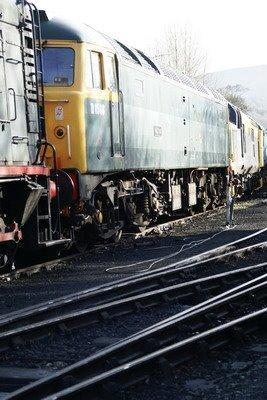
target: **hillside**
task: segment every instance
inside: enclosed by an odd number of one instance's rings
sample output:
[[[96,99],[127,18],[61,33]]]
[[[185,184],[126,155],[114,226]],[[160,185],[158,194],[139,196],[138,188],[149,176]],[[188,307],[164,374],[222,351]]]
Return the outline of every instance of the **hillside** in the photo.
[[[241,68],[228,70],[207,74],[205,79],[207,84],[219,88],[231,85],[239,84],[248,89],[244,96],[253,109],[251,113],[263,126],[267,128],[267,65],[260,65],[251,67]]]

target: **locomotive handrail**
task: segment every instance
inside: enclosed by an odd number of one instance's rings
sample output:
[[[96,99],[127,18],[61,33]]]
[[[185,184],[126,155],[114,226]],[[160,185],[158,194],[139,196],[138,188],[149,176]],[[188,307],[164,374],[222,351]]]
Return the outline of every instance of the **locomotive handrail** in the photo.
[[[109,121],[110,125],[111,143],[111,157],[114,157],[115,153],[114,140],[114,131],[113,120],[112,101],[109,101]]]
[[[122,156],[125,156],[125,141],[124,122],[124,104],[123,93],[121,89],[118,91],[119,97],[119,128],[120,138],[122,146]]]
[[[44,160],[46,155],[47,149],[49,146],[52,150],[53,156],[53,169],[57,170],[57,164],[56,153],[56,149],[54,145],[49,142],[45,141],[38,144],[38,151],[36,157],[36,158],[33,164],[44,164]],[[44,149],[41,155],[41,152],[42,146],[44,146]],[[40,162],[38,162],[39,156],[40,158]]]
[[[39,11],[35,5],[35,4],[29,2],[25,0],[22,1],[28,5],[30,12],[33,26],[33,30],[32,35],[33,33],[34,53],[35,67],[36,83],[36,87],[38,106],[38,111],[39,133],[39,139],[41,140],[46,136],[45,132],[44,115],[44,109],[45,105],[44,102],[43,85],[44,87],[43,78],[43,66],[42,49],[41,44],[42,46],[41,31],[41,25]],[[38,41],[38,47],[36,42]],[[37,53],[39,52],[39,58]],[[38,66],[38,61],[39,63],[39,69]],[[37,18],[37,23],[35,22]]]
[[[45,102],[53,102],[57,103],[60,102],[69,103],[69,100],[67,99],[44,99]]]
[[[7,58],[6,61],[7,62],[15,65],[20,64],[23,62],[14,58]]]
[[[16,144],[16,145],[20,143],[29,143],[29,140],[28,136],[12,136],[12,144]]]
[[[13,96],[14,106],[14,118],[10,118],[11,123],[12,122],[16,120],[17,118],[17,111],[16,98],[16,94],[14,89],[12,88],[8,88],[8,92],[11,94],[10,92],[12,92]]]

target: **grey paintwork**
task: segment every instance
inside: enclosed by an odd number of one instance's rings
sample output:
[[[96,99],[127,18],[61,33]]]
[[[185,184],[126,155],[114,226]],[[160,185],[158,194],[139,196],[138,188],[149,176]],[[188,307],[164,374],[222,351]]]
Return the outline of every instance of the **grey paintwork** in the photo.
[[[125,142],[125,156],[118,154],[112,155],[112,134],[110,124],[111,113],[116,111],[116,106],[110,107],[110,103],[102,101],[102,111],[97,115],[90,114],[90,102],[98,103],[97,99],[85,102],[87,131],[87,144],[88,164],[90,172],[103,172],[112,170],[157,169],[172,169],[222,167],[227,166],[228,142],[228,114],[227,105],[197,94],[185,88],[179,87],[176,82],[165,79],[157,74],[150,74],[138,67],[133,67],[120,62],[120,89],[123,94],[124,122],[124,139],[121,134],[121,140]],[[137,88],[139,84],[144,89]]]
[[[20,6],[17,6],[15,0],[0,0],[0,11],[2,15],[0,22],[0,105],[0,165],[24,165],[31,164],[35,157],[36,150],[37,130],[37,107],[36,103],[28,102],[28,109],[30,124],[30,128],[27,127],[26,116],[25,87],[24,82],[22,58],[22,49],[24,45],[22,41],[19,27],[21,20]],[[34,75],[30,75],[34,72],[33,66],[27,64],[26,67],[27,80],[34,79]],[[29,18],[29,11],[26,7],[27,18]],[[31,35],[28,31],[22,35]],[[26,50],[28,53],[32,52],[31,48]]]

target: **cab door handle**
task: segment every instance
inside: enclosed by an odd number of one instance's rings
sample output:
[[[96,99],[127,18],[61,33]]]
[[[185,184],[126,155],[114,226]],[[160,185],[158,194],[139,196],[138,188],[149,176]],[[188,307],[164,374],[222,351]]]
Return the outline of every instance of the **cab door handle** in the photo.
[[[22,61],[12,58],[8,58],[7,57],[6,62],[16,65],[17,65],[21,63],[22,63]]]
[[[11,118],[10,119],[11,122],[16,120],[17,118],[17,113],[16,98],[16,94],[14,89],[12,88],[8,88],[8,91],[11,95],[11,93],[13,94],[14,108],[14,116],[15,117]]]

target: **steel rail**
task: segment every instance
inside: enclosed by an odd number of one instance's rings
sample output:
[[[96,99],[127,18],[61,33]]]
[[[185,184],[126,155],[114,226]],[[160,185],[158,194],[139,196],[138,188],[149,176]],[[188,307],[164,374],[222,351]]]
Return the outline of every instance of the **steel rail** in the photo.
[[[267,308],[262,308],[254,312],[220,325],[208,330],[172,344],[159,350],[142,357],[135,359],[116,368],[112,368],[89,379],[85,379],[79,383],[42,398],[44,400],[79,400],[83,399],[98,400],[103,399],[103,395],[113,395],[119,390],[133,385],[150,377],[157,369],[170,370],[185,362],[197,357],[199,353],[203,353],[203,347],[205,353],[216,350],[236,340],[236,329],[247,334],[254,332],[258,329],[258,324],[267,313]],[[5,400],[14,399],[17,397],[9,397]]]
[[[1,393],[5,392],[8,393],[16,390],[23,386],[27,385],[31,382],[36,381],[48,375],[50,370],[43,369],[37,368],[39,369],[28,368],[6,367],[0,367],[0,399],[2,399]]]
[[[182,224],[193,219],[197,218],[201,216],[205,216],[208,214],[213,213],[215,214],[220,210],[227,207],[225,205],[221,205],[216,208],[216,209],[212,210],[208,210],[204,212],[196,213],[196,214],[168,221],[151,226],[140,232],[134,233],[134,235],[135,239],[146,236],[147,235],[151,233],[161,233],[167,228],[171,228],[174,226]]]
[[[22,276],[29,276],[40,271],[44,269],[49,270],[67,261],[72,260],[77,258],[77,253],[63,257],[46,262],[38,264],[24,268],[15,270],[9,273],[0,274],[0,281],[9,281],[20,278]],[[190,262],[197,261],[202,259],[209,258],[212,254],[220,251],[222,252],[226,250],[229,246],[234,245],[240,242],[245,241],[255,236],[267,231],[267,227],[263,229],[243,238],[237,240],[226,244],[219,247],[199,254],[188,258],[179,262],[179,266],[187,263],[187,261]],[[81,259],[91,254],[91,250],[86,252],[78,255]],[[178,263],[174,263],[157,269],[172,267]],[[150,273],[154,271],[149,271],[145,273]]]
[[[79,308],[84,307],[100,305],[112,301],[154,290],[164,288],[165,286],[186,280],[186,274],[200,268],[214,268],[213,262],[217,261],[222,257],[226,257],[234,256],[242,252],[251,251],[258,247],[267,247],[267,242],[263,242],[241,249],[235,250],[223,255],[217,256],[205,261],[205,266],[201,261],[182,267],[169,270],[156,271],[152,274],[141,274],[137,276],[118,280],[85,290],[51,300],[29,307],[14,311],[14,312],[0,316],[0,332],[3,332],[3,330],[15,328],[21,324],[26,325],[46,319],[56,313],[59,308],[61,313],[73,311]]]
[[[155,271],[159,271],[179,266],[187,265],[187,264],[199,261],[203,261],[210,258],[215,254],[218,255],[230,250],[231,248],[255,237],[263,234],[267,235],[267,227],[248,235],[214,248],[205,251],[181,260],[166,265],[162,267],[152,268],[148,268],[148,270],[139,272],[139,274],[144,275],[154,273]],[[136,267],[133,263],[132,265],[123,265],[115,267],[109,268],[106,270],[109,271],[114,270],[118,272],[123,270],[127,267],[127,273],[138,274],[138,268],[137,266],[137,271],[134,267],[131,272],[130,268],[131,266]],[[181,252],[179,251],[166,256],[161,259],[155,259],[137,263],[139,266],[145,264],[149,261],[153,264],[153,260],[157,263],[166,259],[173,258]],[[226,232],[227,231],[222,231],[218,233]],[[213,235],[216,236],[217,234]]]
[[[84,258],[92,253],[92,249],[83,253],[77,253],[38,264],[23,268],[17,269],[11,272],[0,274],[0,280],[5,281],[9,281],[13,279],[16,279],[22,276],[29,276],[42,270],[49,270],[69,260],[76,259],[77,255],[81,258]],[[148,230],[159,229],[164,226],[170,225],[175,225],[199,216],[213,212],[215,212],[219,209],[226,206],[221,206],[214,210],[209,210],[203,213],[199,213],[192,216],[185,217],[174,220],[164,223],[159,224],[147,229]],[[131,233],[129,234],[135,238],[133,239],[137,239],[140,237],[145,236],[146,233],[144,231],[140,233]],[[105,248],[106,244],[101,245],[97,245],[97,248]],[[113,246],[118,246],[120,243],[114,243]]]
[[[206,277],[175,285],[168,286],[162,289],[152,291],[110,302],[101,305],[75,311],[71,313],[62,314],[53,318],[48,317],[41,321],[26,325],[22,324],[14,329],[8,328],[0,333],[0,350],[6,350],[15,344],[22,344],[23,342],[31,341],[49,334],[59,327],[68,330],[102,321],[104,319],[109,319],[134,312],[137,308],[141,310],[156,306],[161,303],[166,303],[176,300],[181,301],[181,304],[191,304],[204,299],[209,295],[219,294],[223,287],[244,283],[242,281],[252,277],[251,274],[261,272],[267,268],[267,262],[255,266],[251,266]]]
[[[214,254],[219,254],[225,252],[230,247],[238,245],[243,242],[251,239],[255,237],[263,234],[267,234],[267,228],[265,228],[251,234],[233,241],[226,244],[221,245],[214,249],[208,250],[199,254],[195,256],[193,256],[188,259],[187,259],[172,263],[154,270],[154,271],[167,269],[179,266],[186,264],[187,260],[190,260],[190,262],[194,262],[207,259],[213,255]]]
[[[263,308],[262,303],[266,304],[266,298],[267,274],[263,275],[188,309],[134,334],[98,352],[47,377],[18,390],[6,398],[15,400],[42,399],[52,395],[61,390],[67,379],[71,381],[68,386],[75,384],[82,384],[83,380],[93,379],[97,380],[100,375],[109,371],[114,366],[119,368],[132,362],[136,359],[148,356],[152,352],[159,352],[167,346],[173,346],[177,341],[178,336],[192,335],[192,332],[198,334],[208,329],[214,328],[215,323],[224,319],[228,322],[238,314],[242,313],[241,305],[252,308],[252,306],[257,309]],[[179,337],[180,341],[186,339],[186,337]]]

